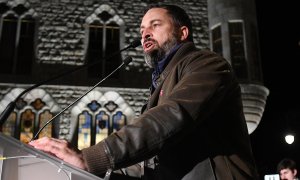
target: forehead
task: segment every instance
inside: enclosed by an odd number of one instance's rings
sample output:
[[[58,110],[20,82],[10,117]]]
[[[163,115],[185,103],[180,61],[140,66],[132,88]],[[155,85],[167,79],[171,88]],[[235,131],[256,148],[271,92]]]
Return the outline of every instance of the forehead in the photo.
[[[154,20],[168,20],[170,21],[171,19],[169,14],[168,14],[166,9],[160,8],[153,8],[149,10],[148,10],[144,16],[142,20],[142,24],[144,23],[148,23],[153,21]]]
[[[288,168],[280,170],[280,174],[284,174],[292,172],[292,170]]]

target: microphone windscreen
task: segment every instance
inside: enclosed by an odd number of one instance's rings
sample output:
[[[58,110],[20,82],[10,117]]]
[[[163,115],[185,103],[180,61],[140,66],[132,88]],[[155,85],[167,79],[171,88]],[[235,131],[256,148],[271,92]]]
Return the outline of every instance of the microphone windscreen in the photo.
[[[136,39],[130,43],[130,46],[133,48],[135,48],[141,45],[141,40],[142,39],[138,38]]]

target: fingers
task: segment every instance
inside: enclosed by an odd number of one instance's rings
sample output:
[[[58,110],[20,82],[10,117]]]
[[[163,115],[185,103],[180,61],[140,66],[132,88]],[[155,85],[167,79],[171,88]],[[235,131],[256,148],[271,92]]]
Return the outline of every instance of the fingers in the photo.
[[[35,148],[43,151],[48,152],[55,155],[60,158],[64,157],[61,155],[68,152],[68,142],[64,140],[54,139],[56,138],[43,137],[43,138],[29,142],[29,144],[33,146]]]
[[[59,158],[82,169],[87,169],[86,166],[84,159],[82,157],[82,153],[77,148],[75,151],[75,149],[71,147],[69,142],[65,140],[52,138],[46,137],[44,137],[30,142],[29,141],[29,145],[33,146],[35,148],[40,150],[51,154],[54,155]]]

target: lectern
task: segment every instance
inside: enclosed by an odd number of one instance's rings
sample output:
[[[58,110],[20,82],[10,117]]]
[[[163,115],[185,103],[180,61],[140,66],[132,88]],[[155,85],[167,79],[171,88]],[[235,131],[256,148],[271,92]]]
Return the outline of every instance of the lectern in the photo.
[[[26,144],[22,143],[16,139],[5,135],[0,132],[0,154],[1,158],[0,163],[0,180],[104,180],[96,176],[85,171],[75,167],[59,159],[33,148]]]

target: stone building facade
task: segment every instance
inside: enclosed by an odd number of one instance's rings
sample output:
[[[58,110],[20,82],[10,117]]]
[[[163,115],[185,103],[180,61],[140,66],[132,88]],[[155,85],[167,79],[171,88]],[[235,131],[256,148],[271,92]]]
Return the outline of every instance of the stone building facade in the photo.
[[[82,67],[90,63],[89,59],[93,31],[94,25],[103,30],[94,32],[114,32],[111,27],[117,29],[118,35],[118,49],[127,48],[133,40],[140,37],[139,26],[143,11],[150,3],[166,3],[179,5],[185,9],[191,17],[194,28],[194,42],[198,48],[213,48],[212,30],[215,24],[221,23],[214,11],[208,11],[208,7],[219,7],[226,1],[186,0],[182,1],[168,0],[163,1],[147,0],[136,1],[128,0],[40,0],[0,0],[0,51],[6,52],[5,33],[9,34],[10,30],[4,28],[8,24],[16,29],[15,41],[11,46],[15,48],[12,65],[0,61],[0,112],[2,112],[10,101],[14,101],[20,93],[34,84],[39,83],[65,72],[72,72],[36,88],[22,97],[24,106],[15,109],[17,119],[22,118],[27,109],[37,119],[47,110],[51,113],[51,117],[63,110],[60,116],[55,119],[57,137],[72,139],[81,114],[86,113],[96,118],[98,112],[108,112],[108,116],[112,119],[117,111],[121,111],[128,121],[139,115],[139,111],[149,95],[148,88],[150,81],[151,69],[145,65],[141,47],[130,48],[119,55],[121,60],[129,56],[134,60],[126,67],[119,69],[118,75],[107,79],[71,107],[67,107],[103,78],[110,70],[98,77],[89,75],[90,67],[80,69]],[[249,133],[253,131],[260,121],[264,108],[268,91],[263,85],[262,76],[255,82],[243,79],[242,86],[245,108],[250,125],[254,124]],[[104,34],[102,48],[106,46],[106,56],[98,60],[108,62],[116,57],[105,59],[109,54],[108,37]],[[247,69],[256,70],[259,76],[261,72],[259,64],[251,65]],[[27,32],[34,32],[26,36],[21,34],[27,26],[32,28]],[[32,40],[31,47],[23,46],[22,41]],[[252,49],[247,49],[247,55],[251,54]],[[224,6],[225,12],[231,12],[225,10],[232,8]],[[242,21],[249,18],[241,16]],[[23,52],[21,47],[25,47],[27,51]],[[242,11],[246,7],[237,7]],[[231,62],[230,54],[226,58]],[[29,57],[25,61],[20,57]],[[259,56],[252,58],[259,61]],[[77,67],[81,70],[73,72]],[[255,12],[250,18],[255,18]],[[100,108],[94,111],[92,107]],[[224,47],[225,55],[228,50]],[[94,102],[97,98],[102,100]],[[248,31],[244,31],[246,36]],[[227,37],[226,33],[223,38]]]

